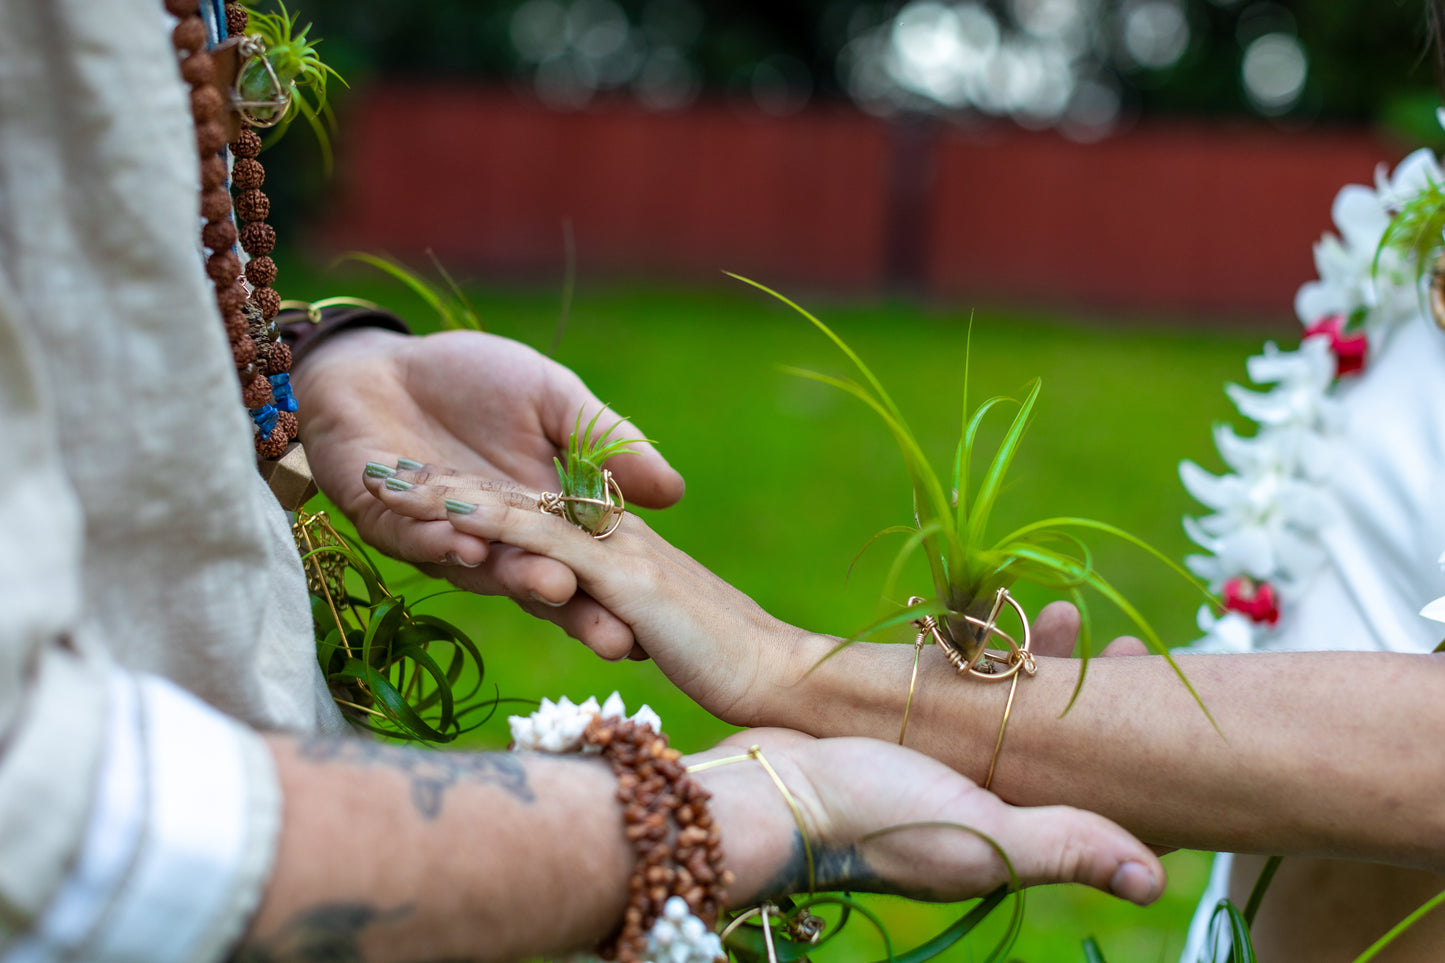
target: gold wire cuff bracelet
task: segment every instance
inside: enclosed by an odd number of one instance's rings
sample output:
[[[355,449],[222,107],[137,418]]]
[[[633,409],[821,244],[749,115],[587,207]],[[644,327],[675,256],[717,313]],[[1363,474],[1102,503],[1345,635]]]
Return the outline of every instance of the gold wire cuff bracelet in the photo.
[[[591,529],[578,525],[595,539],[602,540],[614,533],[620,525],[625,514],[625,501],[621,489],[609,469],[603,469],[602,476],[606,496],[603,500],[578,496],[567,496],[553,492],[543,492],[538,497],[538,510],[563,518],[576,524],[568,515],[567,504],[583,504],[596,506],[604,509],[604,513],[597,526]]]
[[[1021,674],[1034,676],[1038,668],[1031,652],[1031,630],[1028,618],[1022,607],[1005,588],[998,588],[987,620],[965,615],[961,619],[978,629],[979,644],[971,658],[964,655],[945,635],[936,617],[927,615],[913,621],[919,631],[914,644],[914,657],[898,744],[904,744],[916,688],[918,669],[923,648],[930,638],[943,650],[946,659],[958,674],[993,682],[1010,680],[1010,687],[1001,722],[982,788],[989,789],[993,779]],[[997,626],[996,621],[1005,604],[1011,607],[1020,620],[1023,628],[1022,644]],[[988,642],[993,636],[1003,640],[1008,646],[1007,650],[996,651],[988,649]],[[922,603],[925,599],[915,596],[909,599],[910,606]]]

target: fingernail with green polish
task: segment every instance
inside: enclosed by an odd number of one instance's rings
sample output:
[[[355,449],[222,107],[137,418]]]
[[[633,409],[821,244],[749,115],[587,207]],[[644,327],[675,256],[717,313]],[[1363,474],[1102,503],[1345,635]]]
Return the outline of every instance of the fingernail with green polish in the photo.
[[[395,474],[396,470],[382,464],[374,462],[367,462],[365,468],[365,475],[375,478],[388,478]]]
[[[476,510],[478,506],[474,504],[459,500],[449,498],[445,500],[446,510],[450,513],[462,515],[470,514]]]
[[[415,487],[412,483],[393,477],[388,477],[385,482],[385,486],[390,489],[395,491],[402,492],[407,491]]]
[[[418,471],[425,467],[425,463],[407,458],[398,458],[397,463],[397,467],[403,470]]]

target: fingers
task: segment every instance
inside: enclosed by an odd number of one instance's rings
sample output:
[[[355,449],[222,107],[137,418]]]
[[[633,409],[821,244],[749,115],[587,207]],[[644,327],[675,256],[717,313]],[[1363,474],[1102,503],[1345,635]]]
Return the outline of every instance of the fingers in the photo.
[[[1103,657],[1113,657],[1118,656],[1127,657],[1148,655],[1149,651],[1145,643],[1136,637],[1128,636],[1122,636],[1109,643],[1099,654]]]
[[[1060,601],[1046,606],[1039,614],[1032,626],[1032,651],[1038,656],[1066,658],[1072,655],[1080,627],[1080,617],[1077,609],[1070,602]]]
[[[533,616],[555,623],[571,637],[581,642],[605,661],[619,661],[625,658],[635,658],[640,649],[636,644],[631,628],[585,593],[579,592],[560,607],[518,599],[518,605]]]
[[[1064,882],[1081,883],[1145,906],[1163,891],[1165,871],[1152,851],[1120,827],[1101,816],[1069,807],[1010,808],[1008,823],[996,838],[1024,885]]]
[[[647,436],[629,421],[619,417],[596,398],[574,374],[562,368],[551,385],[551,393],[544,404],[542,412],[543,428],[553,443],[561,450],[566,451],[569,435],[577,429],[580,410],[582,429],[601,411],[594,434],[599,436],[611,429],[608,439],[638,439],[629,453],[612,458],[607,463],[627,499],[647,508],[665,508],[680,500],[686,488],[683,478],[656,449],[655,445],[642,442]]]

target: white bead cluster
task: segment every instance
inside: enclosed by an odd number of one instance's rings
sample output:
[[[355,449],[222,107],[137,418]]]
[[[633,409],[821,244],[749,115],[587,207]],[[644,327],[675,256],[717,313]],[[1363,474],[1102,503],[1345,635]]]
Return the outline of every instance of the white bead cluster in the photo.
[[[661,718],[645,704],[633,716],[627,717],[625,705],[619,693],[615,691],[599,706],[596,697],[590,697],[581,704],[574,704],[565,695],[556,702],[543,698],[537,711],[527,716],[510,716],[508,720],[514,749],[556,753],[593,753],[599,750],[584,743],[583,736],[587,726],[595,717],[621,717],[650,726],[657,732],[661,732]]]
[[[1190,555],[1185,563],[1216,592],[1240,575],[1269,585],[1284,604],[1298,598],[1324,560],[1316,532],[1330,522],[1332,502],[1324,483],[1336,448],[1332,443],[1343,426],[1335,391],[1337,358],[1331,336],[1307,336],[1297,350],[1287,352],[1270,343],[1246,365],[1251,382],[1271,388],[1254,392],[1233,384],[1225,389],[1241,414],[1259,425],[1253,437],[1242,437],[1227,425],[1215,429],[1215,442],[1230,472],[1216,477],[1189,460],[1180,464],[1180,476],[1189,493],[1213,512],[1205,517],[1184,519],[1187,534],[1209,554]],[[1319,279],[1303,285],[1296,298],[1296,313],[1308,327],[1330,318],[1355,319],[1374,353],[1393,329],[1422,312],[1414,265],[1380,245],[1394,211],[1432,184],[1445,179],[1433,153],[1421,149],[1403,160],[1391,175],[1379,170],[1374,189],[1350,184],[1337,195],[1331,212],[1340,236],[1327,235],[1314,247]],[[1259,647],[1273,628],[1232,610],[1218,617],[1205,605],[1197,618],[1205,637],[1193,646],[1194,651],[1246,651]],[[1445,620],[1444,599],[1436,611]]]
[[[708,929],[702,920],[692,914],[685,900],[676,895],[667,900],[662,914],[652,928],[648,936],[647,957],[648,963],[709,963],[726,957],[719,936]]]
[[[592,753],[600,750],[584,743],[586,726],[595,718],[623,717],[662,732],[660,716],[645,704],[629,717],[620,693],[614,691],[602,704],[594,696],[577,705],[564,696],[555,702],[544,698],[536,711],[527,716],[510,716],[509,721],[514,749],[558,753]],[[649,932],[646,963],[707,963],[726,958],[720,938],[699,918],[692,914],[685,900],[675,895],[667,901],[662,914]],[[563,957],[563,963],[601,963],[600,959],[589,951]]]

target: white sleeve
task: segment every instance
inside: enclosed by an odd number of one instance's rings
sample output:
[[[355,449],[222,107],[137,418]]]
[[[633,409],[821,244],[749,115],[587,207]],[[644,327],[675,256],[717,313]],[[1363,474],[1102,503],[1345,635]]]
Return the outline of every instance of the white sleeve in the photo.
[[[98,963],[182,963],[223,958],[254,909],[272,862],[279,810],[277,785],[269,753],[257,735],[165,680],[110,670],[105,687],[107,699],[105,744],[83,843],[67,877],[43,914],[3,957],[4,963],[48,963],[81,959]]]

